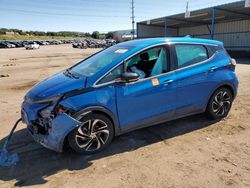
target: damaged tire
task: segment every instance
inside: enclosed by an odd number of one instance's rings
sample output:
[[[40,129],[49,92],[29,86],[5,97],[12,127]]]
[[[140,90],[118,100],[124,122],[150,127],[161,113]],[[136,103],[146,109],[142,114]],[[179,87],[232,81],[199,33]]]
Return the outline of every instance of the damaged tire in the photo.
[[[105,115],[99,114],[92,114],[87,116],[80,119],[82,123],[82,124],[71,132],[68,137],[68,141],[71,148],[78,153],[87,154],[91,154],[96,153],[102,150],[108,146],[111,142],[114,134],[113,125],[109,118],[108,119]]]

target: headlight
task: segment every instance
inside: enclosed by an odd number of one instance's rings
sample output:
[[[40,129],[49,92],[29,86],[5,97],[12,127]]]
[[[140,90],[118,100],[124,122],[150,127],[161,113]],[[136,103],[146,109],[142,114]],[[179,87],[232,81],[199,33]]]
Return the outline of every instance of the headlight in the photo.
[[[42,99],[36,100],[31,99],[27,98],[26,99],[26,95],[24,100],[29,103],[31,104],[46,103],[54,103],[52,104],[57,103],[57,101],[63,96],[61,95],[57,95],[57,96],[49,98]]]
[[[39,112],[42,117],[45,118],[51,118],[52,113],[55,108],[55,107],[62,96],[56,96],[56,97],[44,99],[36,101],[33,102],[36,103],[49,103],[49,105],[45,108],[43,109]]]
[[[62,96],[60,95],[50,98],[47,98],[38,100],[34,100],[33,103],[53,103],[53,104],[57,102]]]
[[[53,106],[49,106],[45,108],[40,111],[40,115],[44,118],[51,118],[52,112],[54,109],[54,104]]]

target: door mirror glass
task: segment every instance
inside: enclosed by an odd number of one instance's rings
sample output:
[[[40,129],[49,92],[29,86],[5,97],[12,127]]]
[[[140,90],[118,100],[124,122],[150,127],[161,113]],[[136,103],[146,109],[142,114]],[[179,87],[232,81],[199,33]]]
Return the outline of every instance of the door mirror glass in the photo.
[[[138,73],[130,72],[126,72],[122,74],[121,75],[121,81],[126,82],[134,82],[139,80],[140,75]]]

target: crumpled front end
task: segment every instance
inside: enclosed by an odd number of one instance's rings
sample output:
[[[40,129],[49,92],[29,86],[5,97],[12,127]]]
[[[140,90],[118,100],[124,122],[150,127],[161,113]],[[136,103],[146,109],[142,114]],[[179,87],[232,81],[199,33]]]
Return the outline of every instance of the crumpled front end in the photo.
[[[78,126],[80,122],[79,122],[73,118],[68,115],[64,113],[59,115],[56,118],[51,121],[51,128],[49,128],[47,134],[43,135],[34,133],[34,131],[29,126],[29,131],[34,139],[36,141],[45,147],[58,152],[62,152],[63,150],[63,146],[64,140],[68,133]]]
[[[65,138],[68,134],[71,131],[75,128],[81,123],[69,115],[65,113],[63,113],[59,114],[54,117],[50,118],[44,118],[40,116],[39,115],[39,109],[44,106],[39,105],[35,104],[28,104],[24,102],[22,106],[22,121],[26,124],[29,131],[34,140],[42,145],[47,148],[58,152],[62,152],[63,150],[63,145]]]

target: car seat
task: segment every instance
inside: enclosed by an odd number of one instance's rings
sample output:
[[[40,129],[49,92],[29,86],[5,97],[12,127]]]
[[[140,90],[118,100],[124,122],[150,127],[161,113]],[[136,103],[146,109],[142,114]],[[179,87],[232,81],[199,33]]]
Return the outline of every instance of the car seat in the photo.
[[[140,58],[141,60],[135,65],[136,67],[137,68],[145,72],[147,78],[150,74],[150,68],[149,59],[149,55],[146,51],[145,53],[140,54]]]
[[[160,54],[159,52],[159,56],[152,70],[151,75],[152,76],[158,75],[163,73],[167,71],[166,53],[165,50],[161,49]]]

